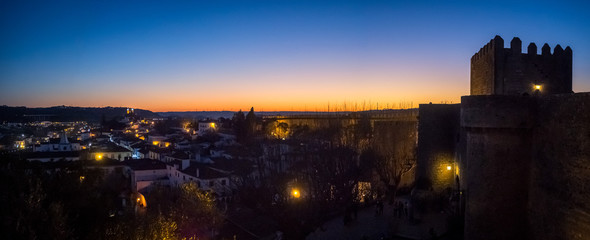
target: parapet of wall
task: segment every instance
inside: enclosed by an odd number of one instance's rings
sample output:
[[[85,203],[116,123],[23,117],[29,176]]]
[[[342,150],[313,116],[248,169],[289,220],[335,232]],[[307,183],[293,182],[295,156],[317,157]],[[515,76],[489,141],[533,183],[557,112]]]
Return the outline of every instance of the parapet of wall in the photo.
[[[534,116],[534,109],[532,106],[536,98],[519,96],[503,96],[486,95],[482,96],[463,96],[461,107],[461,127],[472,128],[532,128],[535,119],[530,116]]]
[[[527,54],[522,53],[521,48],[522,43],[519,38],[514,38],[511,43],[511,48],[504,50],[504,58],[501,62],[503,70],[503,76],[499,80],[503,86],[503,94],[513,95],[532,94],[540,94],[545,95],[572,92],[572,51],[569,46],[564,51],[560,45],[556,45],[552,55],[551,50],[548,44],[543,44],[541,56],[537,54],[537,46],[533,43],[529,44]],[[536,90],[534,85],[540,85],[542,89]]]
[[[329,114],[307,114],[283,116],[270,116],[265,119],[273,119],[279,122],[287,123],[289,127],[300,126],[306,126],[313,130],[332,127],[348,127],[357,124],[359,120],[365,116],[368,116],[373,126],[375,122],[386,121],[417,121],[418,109],[398,109],[394,110],[384,110],[360,112],[353,112],[346,114],[341,113]]]
[[[465,180],[465,239],[525,239],[527,224],[526,218],[527,214],[526,210],[528,201],[527,186],[531,144],[530,129],[533,125],[534,114],[532,97],[490,95],[492,96],[462,96],[461,113],[461,126],[466,130],[466,140],[464,166]]]
[[[530,239],[590,239],[590,93],[556,95],[540,99],[538,107],[538,118],[533,134],[533,144],[531,172],[531,177],[529,185],[529,207]]]
[[[416,177],[417,188],[429,190],[431,188],[435,191],[439,192],[447,188],[453,188],[455,185],[455,177],[458,172],[456,168],[456,155],[457,143],[459,136],[459,120],[460,104],[420,104],[419,109],[418,134],[418,149]]]

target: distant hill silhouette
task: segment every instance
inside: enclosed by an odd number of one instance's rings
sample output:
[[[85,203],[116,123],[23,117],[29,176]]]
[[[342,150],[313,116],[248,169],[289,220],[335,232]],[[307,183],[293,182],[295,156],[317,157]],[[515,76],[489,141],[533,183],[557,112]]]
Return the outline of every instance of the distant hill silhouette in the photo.
[[[0,106],[0,122],[18,122],[41,121],[65,121],[63,122],[75,121],[100,122],[103,115],[107,121],[108,120],[118,117],[122,117],[126,114],[127,108],[125,107],[103,107],[99,108],[95,107],[81,107],[59,106],[44,108],[11,107],[9,106]],[[159,115],[148,110],[135,109],[135,114],[140,117],[144,117],[148,118],[159,117]]]

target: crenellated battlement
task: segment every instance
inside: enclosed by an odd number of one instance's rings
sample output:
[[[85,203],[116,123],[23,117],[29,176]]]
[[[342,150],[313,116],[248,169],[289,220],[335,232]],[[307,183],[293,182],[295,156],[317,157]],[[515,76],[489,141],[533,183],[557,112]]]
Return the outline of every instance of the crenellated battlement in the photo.
[[[471,59],[472,61],[477,60],[489,54],[494,52],[497,49],[503,49],[504,43],[504,41],[500,36],[496,35],[496,37],[492,39],[485,45],[475,54],[473,55]]]
[[[472,56],[471,61],[477,60],[488,55],[489,54],[493,54],[495,50],[506,49],[510,49],[514,53],[522,53],[522,41],[518,37],[514,37],[510,43],[510,48],[504,48],[504,40],[500,36],[496,36],[496,37],[492,39],[485,45],[476,53]],[[535,43],[531,42],[527,48],[527,54],[530,55],[557,56],[572,56],[572,50],[568,45],[564,50],[560,45],[556,45],[552,54],[551,51],[551,47],[546,43],[543,45],[541,54],[537,54],[537,47]]]
[[[509,48],[504,48],[504,40],[499,36],[495,36],[476,53],[471,57],[471,95],[520,95],[566,93],[571,92],[572,49],[568,46],[564,50],[560,45],[556,45],[552,52],[551,48],[546,42],[541,49],[541,54],[537,54],[537,45],[534,43],[530,43],[527,48],[527,53],[523,53],[522,48],[522,42],[517,36],[511,40]]]
[[[590,191],[580,191],[590,183],[590,170],[587,163],[590,158],[590,151],[580,151],[590,146],[590,93],[571,94],[572,86],[572,48],[555,45],[529,43],[523,47],[521,39],[515,37],[504,48],[504,40],[497,36],[482,47],[471,59],[471,96],[462,96],[460,106],[446,105],[421,104],[419,108],[416,172],[416,186],[411,197],[427,203],[434,193],[452,189],[459,194],[458,211],[464,218],[464,239],[473,240],[504,239],[586,239],[590,234],[590,205],[586,204],[590,198]]]

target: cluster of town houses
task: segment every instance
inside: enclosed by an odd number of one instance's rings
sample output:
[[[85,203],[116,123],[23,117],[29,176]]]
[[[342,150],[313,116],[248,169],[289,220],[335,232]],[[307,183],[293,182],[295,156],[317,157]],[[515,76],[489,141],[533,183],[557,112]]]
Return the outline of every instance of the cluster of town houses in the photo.
[[[66,126],[66,129],[59,132],[49,132],[47,137],[40,138],[21,136],[14,142],[12,148],[24,152],[23,156],[27,161],[54,162],[86,160],[91,167],[99,167],[110,173],[118,170],[129,178],[132,192],[147,193],[154,185],[177,186],[191,181],[199,188],[213,194],[218,201],[225,202],[230,201],[239,179],[248,178],[257,179],[255,168],[255,159],[247,159],[248,155],[235,154],[237,147],[235,136],[229,131],[220,130],[220,124],[214,120],[199,121],[196,129],[187,125],[182,127],[169,129],[167,134],[156,134],[155,124],[163,119],[140,119],[131,114],[119,122],[127,124],[123,130],[106,130],[97,126],[93,127],[83,122],[61,123],[52,122],[32,123],[38,127],[49,127],[53,125]],[[214,138],[204,139],[212,134]]]
[[[317,152],[318,145],[282,138],[259,139],[260,147],[259,151],[246,150],[237,140],[233,129],[223,124],[228,122],[222,119],[187,122],[180,127],[168,127],[164,135],[159,127],[159,123],[166,122],[165,119],[141,119],[130,114],[118,123],[126,125],[123,129],[107,129],[101,124],[92,124],[84,122],[54,122],[4,123],[0,125],[4,132],[22,132],[26,129],[33,129],[44,134],[26,135],[16,134],[0,136],[0,157],[4,153],[32,162],[39,162],[51,169],[74,163],[80,163],[87,168],[101,169],[105,175],[120,174],[129,180],[130,192],[121,192],[122,206],[126,206],[130,197],[138,199],[136,207],[147,207],[144,195],[158,186],[168,186],[175,187],[187,183],[194,183],[200,190],[210,193],[221,208],[230,206],[240,188],[246,186],[258,186],[270,175],[288,175],[307,165],[297,164],[308,158],[312,152]],[[257,236],[274,236],[278,227],[267,219],[263,221],[252,210],[235,210],[230,217],[238,222],[247,222],[254,218],[267,223],[259,232],[258,226],[248,227],[249,231],[257,232]],[[286,186],[289,195],[290,189],[297,186],[297,179],[292,179]],[[306,197],[311,196],[303,189],[299,189],[297,197]],[[262,131],[261,123],[256,123],[256,131]]]

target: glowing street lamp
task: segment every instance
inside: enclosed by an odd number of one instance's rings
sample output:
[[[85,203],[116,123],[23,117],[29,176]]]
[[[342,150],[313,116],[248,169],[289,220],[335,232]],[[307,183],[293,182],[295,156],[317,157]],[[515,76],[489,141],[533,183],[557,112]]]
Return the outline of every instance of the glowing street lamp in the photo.
[[[141,193],[137,193],[138,195],[136,199],[137,205],[141,207],[147,207],[147,203],[145,198]]]
[[[446,167],[449,172],[452,168],[451,165],[447,165],[447,167]]]
[[[534,89],[538,91],[540,91],[542,89],[542,85],[536,84],[535,86],[534,84]]]
[[[292,189],[291,194],[294,198],[299,198],[300,196],[300,191],[297,189]]]

